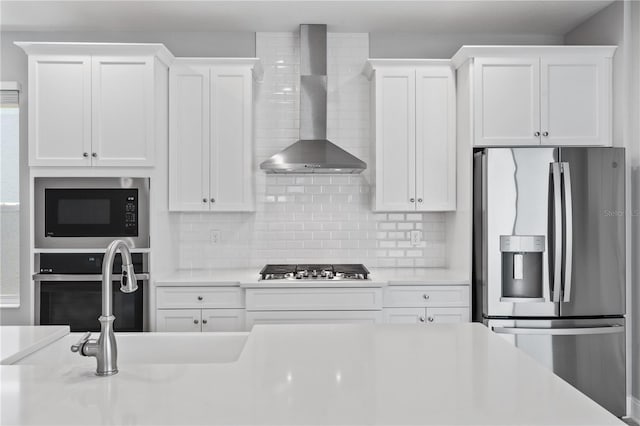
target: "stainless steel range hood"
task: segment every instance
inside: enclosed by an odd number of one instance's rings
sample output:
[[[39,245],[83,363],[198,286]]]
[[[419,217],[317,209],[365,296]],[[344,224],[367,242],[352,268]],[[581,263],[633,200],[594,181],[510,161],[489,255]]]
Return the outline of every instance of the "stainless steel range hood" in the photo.
[[[366,163],[326,139],[327,117],[327,49],[326,45],[327,35],[326,25],[300,25],[300,140],[281,151],[262,163],[259,167],[269,173],[340,173],[357,174],[366,169]]]

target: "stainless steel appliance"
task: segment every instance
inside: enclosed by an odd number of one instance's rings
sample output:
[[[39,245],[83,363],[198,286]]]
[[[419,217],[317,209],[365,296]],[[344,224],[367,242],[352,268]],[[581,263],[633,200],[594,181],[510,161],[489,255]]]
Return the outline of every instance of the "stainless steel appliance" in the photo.
[[[133,248],[149,248],[149,178],[35,178],[35,248],[97,248],[106,247],[114,238],[123,239]]]
[[[358,174],[367,168],[366,163],[328,140],[327,135],[327,29],[326,25],[306,25],[300,25],[300,139],[296,142],[261,163],[260,168],[269,173],[313,173]]]
[[[100,324],[97,320],[102,310],[102,280],[104,253],[41,253],[38,257],[40,272],[34,275],[35,287],[35,324],[40,325],[69,325],[72,332],[100,331]],[[147,306],[146,284],[149,278],[147,266],[147,254],[133,253],[131,257],[139,289],[137,292],[128,294],[119,291],[119,286],[114,288],[112,292],[113,311],[116,318],[114,325],[116,331],[134,332],[147,330],[145,306]],[[122,280],[122,256],[117,254],[112,269],[112,279],[118,282]]]
[[[261,280],[276,280],[280,279],[297,280],[364,280],[368,279],[369,271],[364,265],[360,264],[272,264],[268,264],[260,272]]]
[[[483,322],[493,330],[549,367],[557,374],[617,416],[623,416],[626,410],[625,367],[625,226],[624,148],[564,148],[542,147],[538,148],[486,148],[474,153],[474,320]]]

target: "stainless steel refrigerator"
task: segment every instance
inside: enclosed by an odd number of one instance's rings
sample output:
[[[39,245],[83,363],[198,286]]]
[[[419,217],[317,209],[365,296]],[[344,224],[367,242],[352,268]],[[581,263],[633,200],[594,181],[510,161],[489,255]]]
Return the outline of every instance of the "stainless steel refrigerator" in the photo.
[[[483,322],[495,332],[528,353],[568,382],[617,416],[626,414],[625,345],[625,154],[623,148],[541,147],[537,148],[488,148],[474,152],[474,211],[473,308],[474,320]]]

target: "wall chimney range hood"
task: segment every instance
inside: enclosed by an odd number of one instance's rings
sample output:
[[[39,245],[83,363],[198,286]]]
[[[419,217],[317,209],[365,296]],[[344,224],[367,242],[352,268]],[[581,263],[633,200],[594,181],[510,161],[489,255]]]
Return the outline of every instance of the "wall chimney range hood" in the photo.
[[[269,173],[304,173],[357,174],[366,169],[366,163],[326,139],[327,119],[327,25],[305,25],[300,25],[300,140],[289,146],[262,163],[259,167]]]

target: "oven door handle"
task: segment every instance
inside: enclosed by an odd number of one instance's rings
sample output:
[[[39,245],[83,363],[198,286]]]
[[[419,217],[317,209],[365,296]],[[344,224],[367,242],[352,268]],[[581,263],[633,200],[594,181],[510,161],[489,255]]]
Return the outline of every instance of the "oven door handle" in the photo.
[[[48,281],[59,282],[64,281],[69,282],[76,281],[102,281],[102,274],[49,274],[37,273],[33,275],[33,281]],[[150,280],[150,273],[136,273],[137,280]],[[122,277],[122,274],[112,274],[112,281],[120,281]]]

